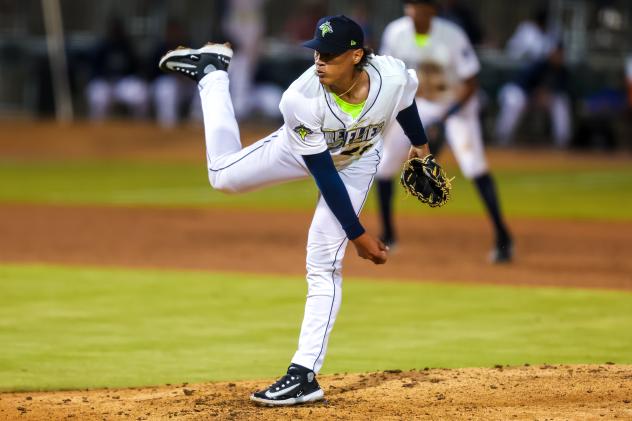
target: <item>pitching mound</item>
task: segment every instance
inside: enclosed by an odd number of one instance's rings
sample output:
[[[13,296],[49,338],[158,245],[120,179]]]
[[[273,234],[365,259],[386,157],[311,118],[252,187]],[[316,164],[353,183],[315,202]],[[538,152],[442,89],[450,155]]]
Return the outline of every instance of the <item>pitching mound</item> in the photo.
[[[275,379],[234,383],[186,384],[149,388],[45,392],[37,393],[9,393],[0,395],[0,419],[105,419],[122,418],[139,420],[160,419],[206,419],[211,418],[261,420],[297,419],[462,419],[504,420],[539,419],[632,419],[632,366],[602,365],[551,366],[550,365],[486,369],[426,369],[404,372],[397,370],[373,373],[321,376],[320,382],[325,391],[326,401],[299,407],[285,408],[266,408],[253,405],[247,398],[252,390],[264,387]]]

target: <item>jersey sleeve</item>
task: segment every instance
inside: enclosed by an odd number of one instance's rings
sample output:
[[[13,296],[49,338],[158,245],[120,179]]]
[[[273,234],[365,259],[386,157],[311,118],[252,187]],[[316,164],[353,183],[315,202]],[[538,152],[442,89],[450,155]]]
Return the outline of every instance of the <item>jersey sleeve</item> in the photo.
[[[412,69],[405,69],[406,78],[400,101],[397,107],[397,112],[407,108],[412,104],[415,99],[418,88],[418,82],[417,73]]]
[[[321,130],[322,119],[317,116],[317,108],[312,100],[306,98],[298,92],[293,90],[289,90],[284,93],[279,106],[290,140],[290,144],[293,151],[301,155],[311,155],[320,153],[328,149],[324,136]]]
[[[474,50],[466,35],[463,31],[459,30],[455,31],[454,42],[454,58],[457,76],[462,80],[468,79],[479,73],[481,67],[475,51]]]

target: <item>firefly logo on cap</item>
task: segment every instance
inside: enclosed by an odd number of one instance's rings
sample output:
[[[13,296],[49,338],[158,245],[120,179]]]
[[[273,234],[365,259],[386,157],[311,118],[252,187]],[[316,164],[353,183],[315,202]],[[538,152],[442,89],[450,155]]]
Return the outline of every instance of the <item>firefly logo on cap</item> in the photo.
[[[328,33],[332,33],[334,32],[330,22],[328,21],[325,22],[319,26],[319,28],[321,31],[321,36],[323,37]]]

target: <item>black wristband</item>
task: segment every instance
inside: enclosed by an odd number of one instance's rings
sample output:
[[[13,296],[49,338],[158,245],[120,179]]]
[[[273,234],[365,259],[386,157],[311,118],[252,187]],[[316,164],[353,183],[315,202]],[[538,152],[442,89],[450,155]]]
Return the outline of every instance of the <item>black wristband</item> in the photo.
[[[415,101],[413,100],[412,104],[399,112],[396,118],[405,133],[410,140],[411,144],[418,147],[428,143],[428,139],[424,130]]]

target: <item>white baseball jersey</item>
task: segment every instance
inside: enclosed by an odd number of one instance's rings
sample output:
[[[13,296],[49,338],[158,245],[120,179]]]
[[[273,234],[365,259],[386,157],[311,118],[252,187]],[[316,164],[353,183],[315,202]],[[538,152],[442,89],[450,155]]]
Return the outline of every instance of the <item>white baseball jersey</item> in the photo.
[[[413,20],[407,15],[390,23],[385,29],[382,41],[381,53],[393,56],[404,61],[407,67],[416,69],[420,74],[420,88],[422,96],[434,102],[450,102],[453,98],[454,89],[460,86],[461,82],[477,74],[480,70],[480,64],[474,51],[464,31],[452,22],[436,17],[432,19],[427,41],[425,46],[421,47],[415,41],[416,32]]]
[[[407,66],[417,69],[419,76],[419,90],[416,102],[421,120],[426,127],[442,118],[455,99],[457,90],[461,88],[463,81],[476,75],[480,70],[480,63],[465,33],[456,25],[442,18],[434,17],[431,22],[430,31],[425,45],[421,46],[416,43],[416,32],[413,20],[406,16],[394,21],[387,26],[383,35],[381,53],[392,55],[404,61]],[[472,179],[488,172],[478,113],[478,101],[474,95],[458,112],[447,119],[445,123],[447,141],[465,177]],[[408,139],[399,125],[394,123],[386,135],[383,157],[377,175],[381,179],[391,178],[399,172],[402,164],[407,156],[410,145]]]
[[[412,104],[417,90],[417,78],[414,71],[407,71],[403,62],[388,56],[371,56],[365,69],[370,77],[370,87],[368,96],[361,114],[356,119],[341,110],[331,94],[322,86],[315,72],[315,66],[311,67],[290,86],[284,94],[280,104],[280,109],[284,117],[286,133],[290,140],[291,150],[300,155],[312,155],[329,149],[337,169],[343,169],[373,147],[377,142],[381,142],[384,129],[394,120],[399,112]]]

